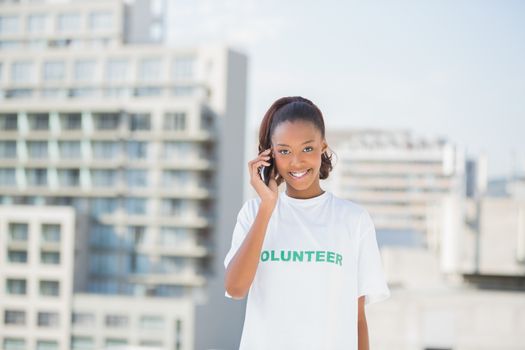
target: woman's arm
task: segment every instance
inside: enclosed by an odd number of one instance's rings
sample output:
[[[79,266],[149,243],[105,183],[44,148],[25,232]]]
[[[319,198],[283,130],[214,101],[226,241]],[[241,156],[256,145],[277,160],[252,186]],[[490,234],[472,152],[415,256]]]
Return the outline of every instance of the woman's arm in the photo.
[[[369,350],[369,341],[367,324],[365,312],[365,296],[358,297],[358,350]]]
[[[243,242],[228,265],[225,276],[225,290],[235,299],[242,299],[247,293],[253,281],[257,269],[262,248],[269,220],[276,204],[262,202],[255,219]]]

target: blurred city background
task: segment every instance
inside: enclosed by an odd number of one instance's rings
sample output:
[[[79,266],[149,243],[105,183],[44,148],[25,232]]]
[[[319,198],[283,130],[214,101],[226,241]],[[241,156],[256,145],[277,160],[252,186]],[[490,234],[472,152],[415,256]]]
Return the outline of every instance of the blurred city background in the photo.
[[[316,103],[325,115],[328,145],[335,152],[336,166],[322,187],[368,208],[373,218],[392,298],[366,308],[372,350],[525,350],[525,107],[525,3],[518,1],[381,1],[315,2],[164,0],[0,0],[0,348],[7,350],[87,350],[102,349],[237,350],[244,320],[245,301],[224,298],[224,258],[229,248],[236,216],[244,201],[256,195],[248,183],[247,162],[257,155],[257,126],[267,108],[280,96],[301,95]]]

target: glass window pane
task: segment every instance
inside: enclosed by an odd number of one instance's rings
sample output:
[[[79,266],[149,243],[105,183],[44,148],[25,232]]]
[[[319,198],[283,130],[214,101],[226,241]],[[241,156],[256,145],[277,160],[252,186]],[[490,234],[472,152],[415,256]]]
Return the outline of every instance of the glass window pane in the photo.
[[[84,60],[80,61],[76,61],[74,65],[74,79],[77,81],[91,81],[95,80],[96,70],[96,61],[90,60]]]
[[[40,281],[39,287],[40,289],[40,295],[45,296],[59,296],[60,290],[60,286],[58,281]]]
[[[116,185],[116,175],[115,170],[105,169],[95,169],[91,170],[91,177],[92,185],[96,187],[111,187]]]
[[[175,80],[185,79],[189,79],[193,78],[194,72],[194,67],[195,59],[192,57],[178,57],[173,61],[172,74],[172,79]]]
[[[57,21],[57,30],[60,32],[73,32],[78,31],[81,27],[81,17],[79,14],[69,13],[67,14],[62,14],[58,16]]]
[[[14,141],[0,141],[0,158],[4,158],[11,159],[16,158],[17,152],[17,142],[13,140]]]
[[[139,64],[138,79],[141,81],[155,81],[161,79],[161,60],[156,58],[148,59],[141,60]]]
[[[60,157],[64,159],[81,159],[82,156],[81,151],[81,145],[80,141],[59,141],[59,149]]]
[[[27,241],[28,239],[28,229],[29,227],[27,223],[10,223],[9,226],[9,237],[10,241]]]
[[[47,186],[47,169],[26,169],[26,174],[27,184],[31,186]]]
[[[0,170],[0,186],[15,186],[17,185],[16,178],[16,169],[4,168]]]
[[[33,80],[33,73],[34,65],[30,62],[15,62],[11,64],[11,80],[15,83],[31,83]]]
[[[61,236],[61,225],[59,224],[42,224],[42,238],[44,242],[60,242]]]
[[[14,325],[25,325],[26,321],[26,315],[25,311],[19,310],[5,310],[4,315],[4,322],[5,324]]]
[[[37,318],[37,325],[41,327],[58,327],[59,325],[59,314],[56,312],[39,312]]]
[[[26,280],[22,279],[7,279],[6,282],[6,293],[12,295],[25,295],[27,292],[27,284]]]
[[[43,79],[46,81],[59,81],[64,79],[65,75],[65,66],[64,62],[56,61],[50,61],[48,62],[44,62],[43,69]]]
[[[19,18],[16,16],[3,15],[1,16],[0,17],[0,34],[15,34],[19,32]]]
[[[29,15],[27,18],[27,31],[30,33],[45,33],[46,31],[46,15],[42,14],[35,14],[33,15]]]
[[[26,350],[25,341],[24,339],[14,338],[9,338],[5,337],[3,341],[3,348],[1,349],[8,350]]]
[[[111,59],[107,61],[106,68],[106,79],[109,81],[121,81],[126,79],[128,74],[128,61],[124,59]]]
[[[89,29],[96,31],[99,30],[107,30],[112,28],[113,26],[113,17],[111,13],[109,12],[94,12],[89,15]]]
[[[55,341],[45,341],[39,340],[38,342],[37,340],[37,345],[36,349],[39,350],[57,350],[58,348],[58,343]]]

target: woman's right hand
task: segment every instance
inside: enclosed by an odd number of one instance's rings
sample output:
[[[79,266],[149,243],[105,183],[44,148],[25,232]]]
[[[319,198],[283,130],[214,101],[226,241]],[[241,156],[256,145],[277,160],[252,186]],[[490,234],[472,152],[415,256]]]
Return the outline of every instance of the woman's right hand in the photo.
[[[278,183],[281,182],[279,178],[281,176],[275,174],[276,170],[275,163],[272,169],[273,169],[270,178],[268,186],[264,183],[260,177],[259,172],[259,168],[262,166],[270,166],[270,163],[268,161],[270,157],[271,148],[269,148],[259,154],[259,156],[249,162],[248,161],[248,166],[250,174],[250,183],[255,190],[257,192],[263,203],[267,203],[273,206],[276,204],[278,196]]]

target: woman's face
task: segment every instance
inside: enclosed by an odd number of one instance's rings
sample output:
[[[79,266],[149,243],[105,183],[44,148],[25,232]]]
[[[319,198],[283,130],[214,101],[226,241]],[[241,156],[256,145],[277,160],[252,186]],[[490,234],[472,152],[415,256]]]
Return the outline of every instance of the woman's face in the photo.
[[[310,198],[321,194],[322,191],[319,184],[319,172],[321,164],[321,156],[327,147],[325,140],[322,139],[321,132],[317,129],[313,123],[306,121],[296,121],[292,122],[284,122],[278,125],[274,131],[272,137],[272,141],[273,155],[277,171],[287,184],[287,194],[292,197],[299,198]]]

